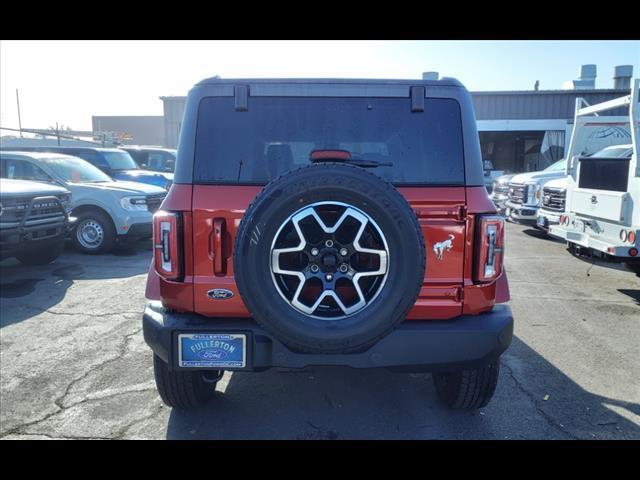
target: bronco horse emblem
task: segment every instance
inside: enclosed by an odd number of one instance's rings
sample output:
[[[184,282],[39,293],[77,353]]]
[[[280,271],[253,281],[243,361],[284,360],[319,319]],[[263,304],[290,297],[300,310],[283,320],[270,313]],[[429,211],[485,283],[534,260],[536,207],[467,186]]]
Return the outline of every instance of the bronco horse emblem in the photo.
[[[453,234],[449,234],[448,239],[444,241],[433,244],[433,250],[438,260],[443,260],[443,255],[445,251],[450,251],[453,246],[452,242],[455,238]]]

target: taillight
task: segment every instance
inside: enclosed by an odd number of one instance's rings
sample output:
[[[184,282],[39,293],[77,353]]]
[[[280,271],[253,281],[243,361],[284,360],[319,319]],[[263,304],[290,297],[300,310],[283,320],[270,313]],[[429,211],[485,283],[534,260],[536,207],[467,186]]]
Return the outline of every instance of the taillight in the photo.
[[[180,227],[180,214],[175,212],[159,211],[154,214],[153,232],[155,269],[160,276],[168,280],[175,280],[180,278],[182,274],[181,262]]]
[[[478,227],[476,240],[478,247],[476,258],[477,258],[475,280],[478,282],[489,282],[498,278],[502,272],[504,248],[504,218],[500,216],[492,216],[481,216],[478,221]]]

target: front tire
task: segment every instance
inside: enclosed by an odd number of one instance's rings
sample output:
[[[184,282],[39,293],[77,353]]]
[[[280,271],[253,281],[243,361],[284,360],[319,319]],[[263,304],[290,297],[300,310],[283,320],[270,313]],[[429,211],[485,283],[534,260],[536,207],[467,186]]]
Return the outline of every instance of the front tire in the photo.
[[[48,265],[60,256],[64,250],[65,243],[63,238],[62,240],[51,243],[44,244],[37,250],[32,249],[16,254],[16,258],[23,264],[29,266],[37,266]]]
[[[154,373],[157,389],[161,398],[166,405],[177,409],[186,410],[196,408],[205,404],[214,394],[216,382],[206,381],[202,373],[198,371],[170,371],[167,364],[162,360],[158,356],[154,355]]]
[[[438,397],[449,407],[455,409],[462,409],[469,410],[481,408],[487,405],[491,399],[495,391],[499,374],[499,361],[497,360],[477,369],[454,372],[434,373],[433,379]]]
[[[77,215],[76,225],[72,233],[72,241],[75,248],[79,251],[86,254],[101,254],[110,252],[115,247],[116,237],[116,230],[110,217],[104,213],[97,210],[90,210]]]

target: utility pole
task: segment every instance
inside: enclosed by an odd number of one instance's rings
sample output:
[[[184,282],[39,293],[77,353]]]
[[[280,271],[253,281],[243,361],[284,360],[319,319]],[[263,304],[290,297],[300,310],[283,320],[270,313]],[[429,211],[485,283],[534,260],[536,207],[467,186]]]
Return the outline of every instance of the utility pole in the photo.
[[[17,104],[18,118],[20,135],[21,139],[23,137],[21,125],[21,116],[20,111],[19,96],[18,89],[16,89],[16,96]]]
[[[58,122],[56,122],[56,133],[58,146],[60,146],[60,133],[59,131]]]

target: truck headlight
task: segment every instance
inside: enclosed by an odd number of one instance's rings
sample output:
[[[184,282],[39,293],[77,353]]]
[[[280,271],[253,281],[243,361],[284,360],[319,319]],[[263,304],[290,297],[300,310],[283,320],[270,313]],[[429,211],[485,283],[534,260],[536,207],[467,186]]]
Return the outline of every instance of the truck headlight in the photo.
[[[539,204],[541,199],[542,193],[542,188],[540,184],[536,183],[527,184],[527,204]]]
[[[132,196],[130,197],[123,197],[120,201],[121,206],[126,210],[133,211],[144,211],[148,210],[147,206],[146,197],[136,197]]]

